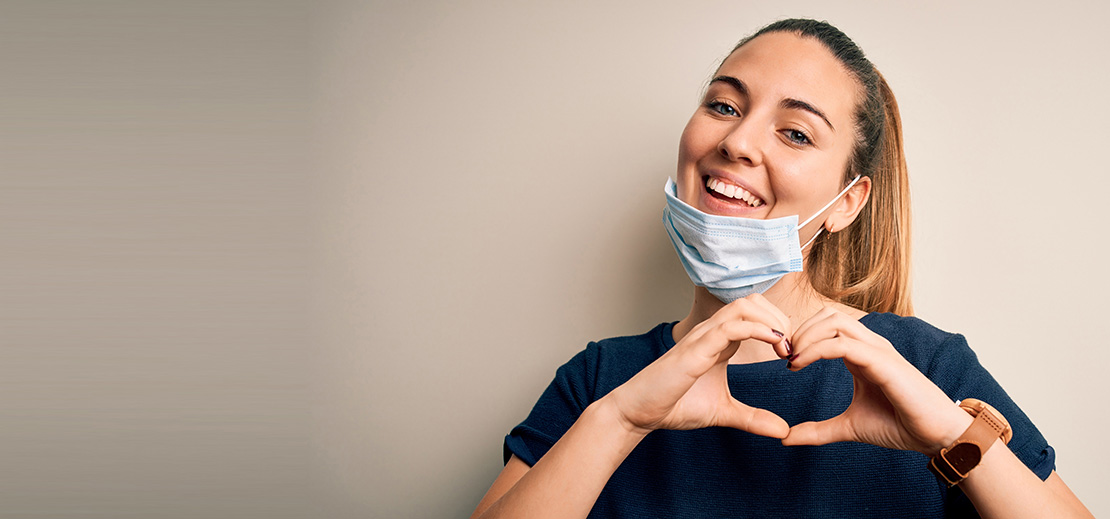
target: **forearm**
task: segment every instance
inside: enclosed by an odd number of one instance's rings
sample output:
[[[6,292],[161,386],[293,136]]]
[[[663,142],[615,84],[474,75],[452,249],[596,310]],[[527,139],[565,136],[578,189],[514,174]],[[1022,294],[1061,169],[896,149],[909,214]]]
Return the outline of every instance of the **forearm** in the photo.
[[[523,517],[540,519],[586,517],[611,476],[628,455],[646,435],[646,431],[635,429],[624,424],[615,408],[605,398],[587,408],[571,428],[516,484],[488,509],[479,516],[483,519]]]
[[[979,464],[959,486],[974,504],[982,518],[1064,518],[1079,517],[1088,518],[1093,516],[1057,476],[1052,476],[1055,480],[1043,481],[1031,471],[999,439],[985,454]]]

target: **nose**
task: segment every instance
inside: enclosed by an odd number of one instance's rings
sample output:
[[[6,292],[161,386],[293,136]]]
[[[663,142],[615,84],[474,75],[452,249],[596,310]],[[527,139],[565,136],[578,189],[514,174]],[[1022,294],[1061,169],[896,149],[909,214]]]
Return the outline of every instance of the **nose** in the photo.
[[[723,137],[717,147],[719,153],[728,160],[753,165],[761,163],[762,157],[760,138],[754,127],[757,121],[747,118],[735,122],[730,130]]]

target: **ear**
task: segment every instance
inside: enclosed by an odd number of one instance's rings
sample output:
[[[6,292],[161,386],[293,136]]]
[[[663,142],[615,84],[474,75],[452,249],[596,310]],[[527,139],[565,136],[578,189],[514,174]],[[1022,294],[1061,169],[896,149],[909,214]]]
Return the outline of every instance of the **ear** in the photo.
[[[864,175],[842,197],[834,206],[825,221],[824,227],[829,232],[837,232],[849,226],[856,218],[868,200],[872,186],[871,179]]]

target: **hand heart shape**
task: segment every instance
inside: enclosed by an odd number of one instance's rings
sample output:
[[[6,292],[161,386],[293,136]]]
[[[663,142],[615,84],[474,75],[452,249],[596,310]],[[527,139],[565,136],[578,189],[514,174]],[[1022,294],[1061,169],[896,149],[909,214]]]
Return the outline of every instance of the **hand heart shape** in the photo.
[[[818,445],[842,441],[862,442],[902,450],[913,450],[933,455],[950,443],[969,425],[971,417],[958,409],[942,391],[900,355],[887,340],[845,314],[829,307],[815,314],[791,334],[789,318],[763,296],[756,294],[731,302],[708,319],[693,327],[673,348],[609,395],[627,426],[644,432],[657,429],[687,430],[713,426],[729,427],[783,440],[783,445]],[[841,359],[853,377],[853,400],[841,415],[819,422],[806,422],[790,427],[781,417],[767,410],[749,406],[733,398],[727,384],[727,364],[742,342],[752,339],[770,344],[781,358],[790,358],[789,370],[800,371],[820,359]]]

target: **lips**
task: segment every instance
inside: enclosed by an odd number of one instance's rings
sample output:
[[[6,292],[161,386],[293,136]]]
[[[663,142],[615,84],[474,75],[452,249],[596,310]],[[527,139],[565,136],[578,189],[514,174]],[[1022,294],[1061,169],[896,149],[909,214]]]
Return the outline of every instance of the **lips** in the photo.
[[[758,207],[764,204],[764,201],[752,193],[739,186],[718,178],[710,176],[706,181],[706,189],[712,193],[728,199],[743,203],[750,207]]]

